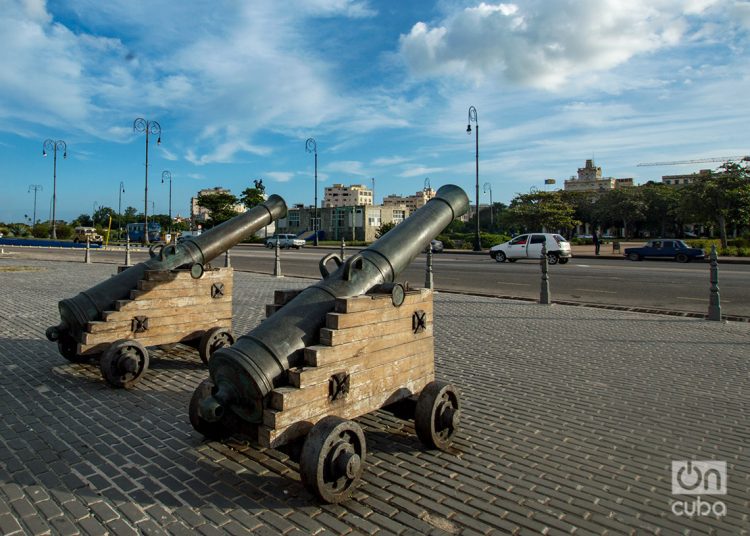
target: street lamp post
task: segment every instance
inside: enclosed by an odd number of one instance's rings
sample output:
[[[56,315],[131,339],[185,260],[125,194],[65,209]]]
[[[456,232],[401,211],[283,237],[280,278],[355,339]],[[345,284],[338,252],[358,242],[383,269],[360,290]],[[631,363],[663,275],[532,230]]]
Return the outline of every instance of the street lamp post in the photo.
[[[318,247],[318,232],[317,228],[318,222],[318,205],[317,174],[317,145],[314,138],[307,138],[305,145],[306,152],[314,153],[314,174],[315,192],[314,197],[315,207],[313,224],[314,236],[314,245]]]
[[[494,229],[493,212],[492,190],[491,183],[487,182],[483,184],[484,193],[487,193],[489,190],[490,204],[490,227]]]
[[[169,227],[168,231],[171,232],[172,218],[172,209],[171,211],[172,203],[172,176],[170,171],[166,170],[162,172],[162,185],[165,181],[165,179],[169,181]]]
[[[475,122],[475,145],[476,151],[475,156],[476,184],[475,182],[476,218],[476,223],[475,236],[474,251],[481,251],[480,229],[479,218],[479,144],[478,139],[479,135],[479,131],[477,115],[477,110],[474,106],[470,106],[468,112],[467,134],[470,134],[472,130],[471,123]]]
[[[157,135],[157,145],[160,145],[161,127],[157,121],[150,121],[142,118],[138,118],[134,121],[133,128],[135,132],[145,132],[146,136],[145,151],[145,187],[144,210],[144,244],[149,244],[148,231],[148,218],[147,214],[148,202],[148,158],[149,136],[150,134]]]
[[[118,235],[121,240],[122,236],[121,219],[122,215],[121,210],[121,203],[122,193],[125,193],[124,182],[120,181],[119,185],[118,194]]]
[[[57,151],[62,149],[64,160],[67,156],[67,146],[65,141],[61,140],[56,140],[48,139],[43,142],[43,156],[46,157],[48,149],[53,151],[53,185],[52,208],[52,239],[56,239],[56,165]]]
[[[44,189],[41,185],[34,184],[29,186],[28,192],[34,191],[34,199],[33,212],[32,229],[36,223],[36,216],[37,196],[37,192]]]

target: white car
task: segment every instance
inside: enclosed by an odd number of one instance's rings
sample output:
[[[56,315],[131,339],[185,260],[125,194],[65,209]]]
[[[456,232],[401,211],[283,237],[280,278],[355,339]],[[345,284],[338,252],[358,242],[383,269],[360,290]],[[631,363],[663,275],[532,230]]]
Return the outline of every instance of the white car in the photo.
[[[299,239],[295,234],[278,234],[267,239],[265,245],[269,248],[275,248],[277,240],[279,243],[279,248],[294,248],[298,249],[306,245],[305,239]]]
[[[490,256],[498,262],[514,262],[519,259],[537,259],[541,258],[542,247],[546,240],[547,255],[549,264],[565,264],[572,257],[570,244],[563,236],[553,233],[531,233],[517,236],[509,241],[492,247],[489,251]]]

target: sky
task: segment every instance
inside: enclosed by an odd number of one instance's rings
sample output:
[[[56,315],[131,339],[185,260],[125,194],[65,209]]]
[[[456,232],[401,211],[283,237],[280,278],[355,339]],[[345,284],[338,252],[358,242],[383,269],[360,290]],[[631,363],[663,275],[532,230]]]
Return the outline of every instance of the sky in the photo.
[[[290,204],[312,205],[315,195],[314,156],[305,150],[307,138],[315,139],[318,158],[318,200],[332,183],[374,185],[376,201],[389,194],[409,195],[425,187],[454,183],[464,188],[475,204],[475,132],[478,124],[480,202],[506,202],[555,178],[559,187],[592,157],[606,176],[634,178],[636,183],[719,166],[718,162],[643,167],[637,164],[749,155],[746,131],[750,122],[748,53],[750,22],[750,0],[520,0],[502,3],[455,0],[185,0],[0,0],[0,47],[4,63],[0,75],[0,222],[21,222],[32,215],[36,192],[38,220],[49,220],[53,186],[53,155],[41,156],[45,139],[65,141],[68,158],[57,157],[56,216],[67,221],[104,205],[118,210],[120,186],[122,207],[144,208],[146,135],[132,128],[137,117],[159,123],[162,144],[149,137],[148,211],[166,215],[169,207],[169,184],[160,182],[164,171],[172,174],[172,215],[188,216],[190,199],[200,189],[221,186],[237,194],[261,178],[268,194],[279,194]],[[470,105],[477,109],[477,123],[466,133]]]

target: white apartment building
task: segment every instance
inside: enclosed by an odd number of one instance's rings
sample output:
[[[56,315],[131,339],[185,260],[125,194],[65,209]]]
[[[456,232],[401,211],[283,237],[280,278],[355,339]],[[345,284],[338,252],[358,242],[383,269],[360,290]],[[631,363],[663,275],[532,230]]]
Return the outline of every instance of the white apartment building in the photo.
[[[326,187],[324,193],[323,208],[348,207],[366,205],[373,206],[373,191],[361,184],[354,184],[347,186],[343,184],[334,184],[330,187]]]
[[[393,194],[383,198],[383,207],[396,207],[403,206],[407,208],[410,213],[415,211],[426,203],[436,195],[436,190],[429,188],[425,188],[425,189],[418,191],[413,195],[409,196],[402,196]]]

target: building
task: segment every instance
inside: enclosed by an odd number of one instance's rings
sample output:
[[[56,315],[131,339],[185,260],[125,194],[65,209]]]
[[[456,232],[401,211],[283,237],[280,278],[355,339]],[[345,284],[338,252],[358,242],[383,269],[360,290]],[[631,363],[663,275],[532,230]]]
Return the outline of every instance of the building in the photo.
[[[578,176],[564,181],[564,191],[591,192],[602,192],[619,188],[635,186],[632,178],[624,178],[602,177],[602,168],[595,165],[593,159],[587,159],[583,168],[578,168]]]
[[[436,190],[429,188],[425,188],[425,189],[418,191],[413,195],[409,196],[402,196],[393,194],[383,198],[383,207],[394,207],[405,206],[412,213],[425,204],[437,194]]]
[[[335,184],[325,188],[324,193],[323,208],[340,207],[347,207],[367,205],[373,206],[373,191],[361,184],[354,184],[347,186],[340,184]]]
[[[377,230],[385,223],[399,223],[409,216],[410,212],[405,206],[381,206],[359,205],[360,206],[326,207],[318,209],[318,217],[320,221],[321,239],[330,240],[353,240],[371,242],[375,240]],[[286,218],[277,221],[278,233],[292,233],[306,239],[313,235],[313,227],[312,222],[315,215],[315,208],[299,204],[289,208]]]
[[[191,220],[197,223],[202,223],[210,219],[207,208],[198,205],[197,200],[201,195],[223,194],[227,194],[231,195],[231,191],[227,189],[219,187],[213,187],[215,188],[204,189],[197,192],[196,196],[191,198]],[[239,214],[247,211],[243,204],[239,204],[234,205],[233,210]]]
[[[695,173],[679,175],[662,176],[662,183],[666,185],[673,186],[683,186],[688,184],[692,182],[701,176],[706,176],[712,174],[711,170],[700,170],[699,172]]]

